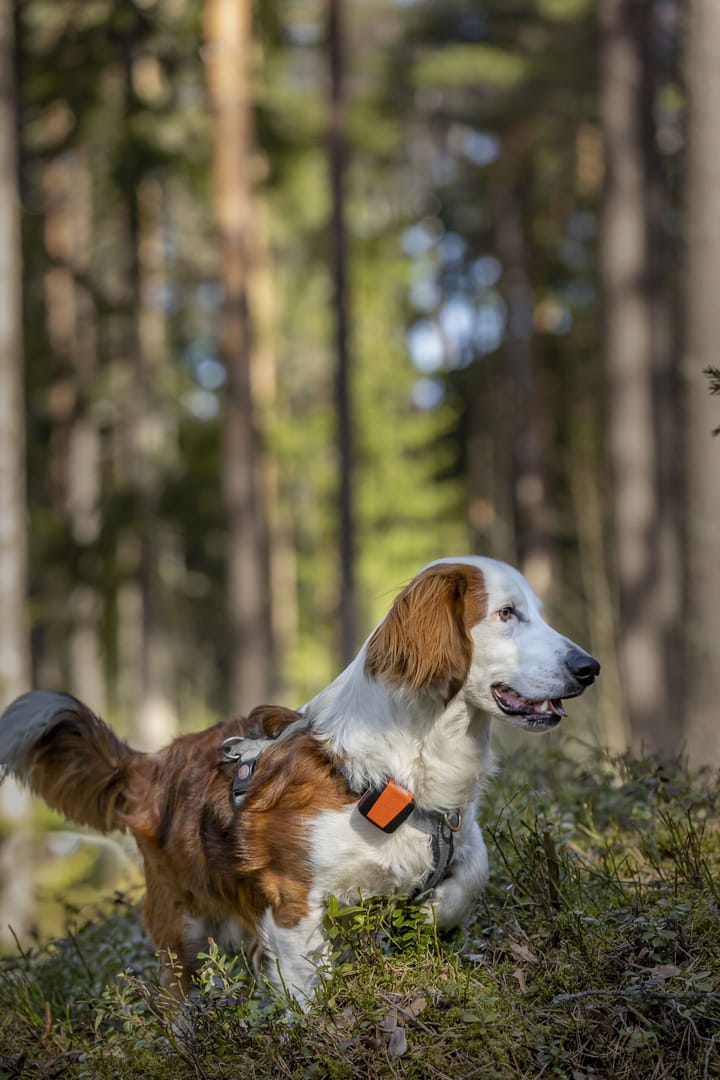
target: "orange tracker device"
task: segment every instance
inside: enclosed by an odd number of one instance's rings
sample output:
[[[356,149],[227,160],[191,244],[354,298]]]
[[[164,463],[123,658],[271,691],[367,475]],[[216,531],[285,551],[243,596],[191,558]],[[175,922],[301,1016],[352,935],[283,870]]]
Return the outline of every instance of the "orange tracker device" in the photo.
[[[386,833],[392,833],[410,816],[416,805],[413,795],[406,789],[395,783],[392,779],[388,779],[384,784],[371,787],[367,790],[358,803],[358,811],[373,824]]]

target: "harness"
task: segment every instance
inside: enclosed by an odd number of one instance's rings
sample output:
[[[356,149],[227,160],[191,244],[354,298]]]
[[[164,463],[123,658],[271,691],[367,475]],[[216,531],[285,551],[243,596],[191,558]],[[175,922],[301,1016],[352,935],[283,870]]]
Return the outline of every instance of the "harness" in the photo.
[[[362,793],[354,792],[360,796],[357,807],[361,815],[377,828],[386,833],[392,833],[405,823],[430,837],[433,863],[430,873],[410,895],[410,901],[424,900],[447,874],[454,855],[454,833],[460,828],[462,821],[461,813],[457,810],[446,813],[428,810],[418,807],[412,794],[389,777],[379,784],[372,786]],[[241,808],[252,783],[257,763],[262,753],[298,729],[297,724],[290,724],[276,738],[233,736],[222,742],[222,761],[235,764],[231,789],[231,800],[236,809]]]

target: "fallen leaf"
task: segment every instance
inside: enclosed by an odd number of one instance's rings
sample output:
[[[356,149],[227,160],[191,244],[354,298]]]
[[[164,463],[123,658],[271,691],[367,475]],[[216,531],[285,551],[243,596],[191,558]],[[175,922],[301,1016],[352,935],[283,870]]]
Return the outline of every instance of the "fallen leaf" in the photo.
[[[427,1008],[427,1001],[423,996],[418,996],[409,1003],[397,1008],[400,1014],[407,1019],[413,1019]]]
[[[380,1030],[387,1034],[393,1033],[397,1029],[398,1023],[398,1018],[396,1012],[394,1011],[385,1016],[380,1024]]]
[[[528,946],[516,941],[511,941],[507,944],[510,950],[516,958],[530,963],[537,962],[537,956]]]
[[[407,1049],[407,1037],[403,1028],[398,1027],[393,1031],[388,1040],[388,1053],[392,1056],[398,1057],[405,1053]]]
[[[682,974],[681,969],[674,965],[666,964],[668,965],[660,965],[653,968],[651,973],[655,979],[667,979]]]
[[[514,971],[513,973],[518,982],[520,992],[524,994],[527,993],[527,986],[524,972],[522,968],[518,967]]]
[[[356,1018],[355,1013],[351,1006],[347,1006],[334,1018],[336,1026],[341,1027],[350,1028],[354,1026]]]

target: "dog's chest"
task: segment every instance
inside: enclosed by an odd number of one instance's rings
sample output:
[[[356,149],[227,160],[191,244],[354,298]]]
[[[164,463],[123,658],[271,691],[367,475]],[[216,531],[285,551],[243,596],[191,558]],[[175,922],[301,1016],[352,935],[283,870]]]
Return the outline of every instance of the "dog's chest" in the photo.
[[[403,894],[412,893],[430,872],[433,862],[430,838],[406,823],[393,834],[386,833],[365,819],[354,806],[343,810],[327,812],[319,816],[312,829],[310,837],[310,864],[313,870],[312,891],[319,897],[335,896],[342,901],[352,901],[361,896]]]

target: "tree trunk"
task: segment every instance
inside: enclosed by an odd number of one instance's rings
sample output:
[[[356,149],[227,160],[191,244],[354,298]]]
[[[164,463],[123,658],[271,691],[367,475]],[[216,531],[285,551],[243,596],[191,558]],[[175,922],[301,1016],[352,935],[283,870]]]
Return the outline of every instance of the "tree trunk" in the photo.
[[[333,273],[336,354],[336,405],[339,469],[340,551],[340,645],[342,666],[346,666],[354,656],[357,645],[357,610],[355,578],[355,537],[353,495],[353,443],[347,273],[347,234],[345,220],[346,149],[344,126],[344,53],[342,0],[329,0],[330,113],[329,136],[330,174],[332,202],[332,223]]]
[[[80,280],[89,274],[92,237],[92,195],[90,174],[82,152],[66,152],[43,168],[45,246],[52,263],[45,275],[45,298],[49,341],[55,354],[64,361],[66,376],[56,387],[53,436],[54,492],[58,512],[68,519],[72,536],[80,551],[96,541],[100,532],[101,438],[91,410],[92,383],[97,374],[96,321],[93,299]],[[69,690],[101,712],[105,706],[105,684],[100,630],[101,600],[95,588],[85,580],[74,580],[59,606],[67,611],[67,661]]]
[[[13,2],[3,0],[0,4],[0,612],[0,699],[3,706],[28,687],[30,679],[28,631],[26,617],[27,541],[26,521],[24,396],[22,378],[22,322],[21,299],[22,264],[20,229],[20,209],[17,178],[16,120],[13,75]]]
[[[472,550],[511,562],[514,558],[515,538],[513,486],[513,464],[506,450],[507,434],[515,422],[514,410],[506,388],[506,372],[499,366],[472,364],[464,373],[465,379],[467,451],[468,517]]]
[[[216,221],[221,251],[224,299],[219,343],[227,374],[223,435],[223,490],[228,532],[228,609],[231,645],[231,707],[244,712],[268,698],[271,683],[272,655],[266,525],[258,477],[260,450],[254,415],[251,376],[253,342],[248,292],[252,253],[252,178],[254,133],[251,88],[252,8],[251,0],[205,0],[205,55],[209,93],[215,121],[213,172]]]
[[[689,11],[686,68],[686,82],[689,89],[689,149],[686,197],[687,239],[685,313],[686,326],[685,371],[688,412],[687,539],[688,547],[688,606],[685,621],[688,653],[686,671],[686,747],[691,764],[720,766],[720,727],[717,716],[720,699],[720,499],[720,443],[709,434],[719,424],[717,399],[709,397],[704,368],[717,363],[720,334],[720,306],[716,289],[720,276],[720,69],[720,6],[716,0],[691,0]]]
[[[549,599],[553,583],[552,541],[548,524],[545,440],[543,428],[545,405],[534,353],[534,304],[529,272],[526,240],[518,200],[514,193],[503,190],[497,192],[495,201],[497,250],[503,266],[503,281],[508,313],[508,326],[504,345],[509,396],[513,404],[511,431],[513,509],[518,563],[533,588],[544,600]]]
[[[636,750],[666,750],[672,746],[666,643],[659,584],[658,518],[659,514],[652,309],[648,295],[649,267],[648,221],[646,215],[648,181],[643,142],[643,42],[648,31],[650,6],[630,0],[599,0],[598,9],[600,31],[601,109],[605,142],[606,172],[600,257],[603,289],[603,347],[607,394],[607,442],[613,503],[612,532],[619,619],[618,652],[626,714]]]
[[[13,17],[14,5],[10,0],[0,0],[0,613],[0,710],[30,685],[29,639],[26,614],[27,546],[25,472],[25,415],[23,385],[21,285],[22,263],[17,163]],[[21,934],[29,918],[30,871],[27,861],[27,838],[20,828],[0,839],[0,941],[9,942],[8,923]],[[27,805],[27,796],[7,778],[0,788],[0,815],[21,822]]]
[[[657,567],[655,587],[658,620],[664,643],[667,698],[663,718],[668,732],[661,745],[668,750],[678,750],[681,726],[677,719],[681,715],[685,698],[685,671],[683,657],[683,576],[685,508],[682,446],[684,425],[680,337],[680,304],[676,289],[679,246],[673,235],[674,208],[666,171],[658,146],[656,117],[659,91],[675,74],[669,70],[673,57],[662,25],[662,4],[650,3],[635,24],[643,68],[641,99],[644,156],[647,188],[645,203],[647,238],[647,294],[650,314],[654,380],[655,446],[658,517],[655,524]]]
[[[267,519],[271,622],[271,634],[276,662],[273,667],[271,688],[273,699],[283,699],[286,693],[280,670],[282,660],[291,655],[296,645],[299,623],[297,570],[293,511],[278,464],[270,454],[263,454],[259,463],[261,499]],[[250,309],[253,313],[253,347],[251,359],[251,388],[254,413],[258,416],[261,431],[269,431],[272,424],[279,425],[287,423],[278,394],[277,329],[281,322],[274,285],[269,210],[266,200],[257,195],[254,200],[252,273],[248,281]]]
[[[136,438],[137,472],[135,480],[141,504],[141,527],[139,584],[142,601],[142,688],[138,721],[139,745],[154,748],[165,745],[177,734],[178,720],[176,703],[171,598],[162,578],[161,568],[176,562],[175,539],[158,513],[163,484],[177,454],[177,436],[166,400],[162,374],[167,360],[166,317],[158,298],[163,295],[165,276],[163,224],[163,190],[159,180],[150,176],[142,179],[137,188],[137,305],[140,375],[143,398]]]
[[[116,441],[118,480],[127,487],[136,501],[136,515],[117,545],[123,582],[118,591],[118,697],[128,722],[133,743],[146,750],[167,744],[177,732],[178,722],[174,683],[173,628],[170,592],[163,584],[162,567],[173,563],[173,539],[158,511],[164,479],[176,455],[176,435],[167,404],[162,372],[166,361],[166,317],[160,301],[164,284],[163,190],[160,182],[135,159],[133,171],[123,181],[128,242],[127,285],[131,314],[126,327],[126,360],[124,409]],[[123,40],[123,59],[126,126],[131,130],[139,109],[135,91],[136,40],[138,23],[129,25]]]

